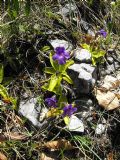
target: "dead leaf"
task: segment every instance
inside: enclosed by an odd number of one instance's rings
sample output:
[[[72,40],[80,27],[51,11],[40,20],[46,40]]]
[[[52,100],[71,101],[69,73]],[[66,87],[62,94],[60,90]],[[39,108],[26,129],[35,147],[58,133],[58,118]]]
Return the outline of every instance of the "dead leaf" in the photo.
[[[4,132],[4,136],[8,139],[8,138],[12,140],[23,140],[27,138],[27,136],[22,134],[20,134],[16,132],[9,132],[11,133],[7,132]]]
[[[103,89],[108,90],[116,88],[120,85],[120,77],[118,74],[117,78],[114,77],[110,75],[107,75],[104,80],[102,87]]]
[[[7,140],[5,136],[2,134],[0,134],[0,142],[3,142]]]
[[[111,153],[108,153],[107,158],[107,160],[114,160],[113,156],[114,158],[113,152],[109,152]]]
[[[21,126],[23,126],[24,123],[22,119],[17,115],[15,115],[15,117],[16,123],[20,125]]]
[[[0,152],[0,160],[7,160],[7,158],[4,154]]]
[[[98,89],[97,90],[96,94],[97,92],[96,97],[100,106],[104,107],[106,110],[112,110],[119,107],[119,101],[117,97],[114,93],[110,92],[111,91],[104,92]]]
[[[52,149],[56,150],[61,149],[70,150],[76,148],[73,146],[72,145],[69,141],[62,139],[63,140],[50,141],[44,144],[44,146],[50,149]]]
[[[41,153],[40,160],[55,160],[53,158],[49,157],[46,155],[44,154],[46,153]]]

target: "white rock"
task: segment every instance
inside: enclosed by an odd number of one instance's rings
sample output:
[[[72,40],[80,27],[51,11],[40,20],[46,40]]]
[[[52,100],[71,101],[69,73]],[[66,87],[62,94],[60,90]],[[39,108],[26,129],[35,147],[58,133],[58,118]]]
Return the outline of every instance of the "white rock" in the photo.
[[[88,34],[94,37],[95,37],[95,32],[93,30],[89,29],[88,30]]]
[[[58,39],[54,39],[56,40],[51,40],[50,42],[53,47],[53,48],[60,47],[66,47],[64,48],[68,51],[71,51],[73,47],[72,44],[67,41]]]
[[[45,124],[39,122],[41,121],[37,120],[39,119],[41,106],[40,105],[36,106],[37,99],[35,98],[30,99],[29,101],[25,102],[21,102],[19,108],[19,114],[20,114],[27,118],[28,120],[32,122],[32,124],[38,127],[43,127],[41,126]],[[43,119],[43,114],[42,117]]]
[[[78,118],[75,116],[73,115],[70,117],[70,121],[68,125],[68,129],[71,131],[84,132],[84,125],[82,121]]]
[[[96,128],[95,133],[99,135],[103,133],[104,133],[106,127],[104,127],[106,126],[102,124],[98,124]]]
[[[72,13],[70,12],[75,12],[77,8],[76,6],[70,3],[68,4],[67,4],[63,7],[61,9],[58,13],[64,16],[66,16],[70,14]]]
[[[88,50],[79,48],[78,48],[74,51],[75,57],[75,59],[81,62],[87,62],[91,61],[91,54]]]

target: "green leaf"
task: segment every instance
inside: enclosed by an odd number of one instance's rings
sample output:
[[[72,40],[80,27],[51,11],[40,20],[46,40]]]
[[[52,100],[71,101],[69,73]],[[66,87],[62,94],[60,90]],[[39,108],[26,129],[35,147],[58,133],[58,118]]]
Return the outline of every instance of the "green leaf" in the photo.
[[[68,72],[63,72],[62,74],[63,76],[64,74],[63,79],[69,83],[69,84],[73,84],[73,81],[72,80],[67,73]]]
[[[53,68],[57,71],[59,70],[59,66],[57,62],[54,61],[52,57],[52,53],[49,54],[50,62]]]
[[[45,67],[45,73],[51,74],[55,74],[57,72],[53,69],[55,68],[49,67]]]
[[[75,62],[73,60],[69,60],[65,62],[67,63],[65,64],[63,69],[62,72],[65,72],[67,68],[73,64]]]
[[[49,84],[47,83],[45,84],[41,87],[41,88],[46,91],[47,89],[48,91]]]
[[[85,43],[80,45],[83,47],[83,48],[88,50],[91,51],[90,45],[89,45]]]
[[[53,90],[57,84],[59,79],[58,80],[58,76],[57,78],[55,73],[54,75],[51,76],[49,85],[48,89],[49,91],[53,91]]]
[[[66,125],[68,125],[70,121],[70,119],[67,115],[65,118],[64,116],[64,121]]]
[[[13,0],[13,2],[12,2],[14,6],[14,8],[17,14],[18,14],[19,10],[19,1],[17,0]]]
[[[95,51],[93,52],[92,53],[92,57],[97,58],[99,58],[105,56],[105,51]]]
[[[7,90],[4,86],[0,84],[0,94],[3,98],[4,99],[9,99],[9,96]]]
[[[28,16],[30,12],[31,4],[30,0],[26,0],[25,8],[25,12],[26,16]]]
[[[15,109],[17,109],[17,99],[16,99],[12,97],[10,97],[10,100],[12,104],[12,108]]]
[[[67,101],[66,95],[65,97],[62,93],[59,98],[58,103],[59,108],[62,108],[66,105],[65,104],[69,103]]]
[[[59,84],[61,85],[57,84],[53,91],[56,95],[61,95],[62,93],[62,88],[61,84]]]
[[[64,77],[62,78],[70,84],[73,84],[73,82],[71,78],[69,77],[70,78],[66,77]]]
[[[45,52],[51,49],[50,48],[49,46],[44,46],[42,49],[43,52]]]
[[[25,26],[20,24],[19,27],[19,31],[21,32],[25,32]]]
[[[2,83],[4,74],[4,68],[3,64],[0,63],[0,83]]]

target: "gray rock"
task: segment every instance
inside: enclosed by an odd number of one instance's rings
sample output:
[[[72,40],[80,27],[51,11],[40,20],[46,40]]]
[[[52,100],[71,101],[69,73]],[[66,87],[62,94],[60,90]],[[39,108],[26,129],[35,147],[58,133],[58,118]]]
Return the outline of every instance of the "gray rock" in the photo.
[[[86,97],[85,97],[75,100],[75,104],[78,106],[80,106],[80,109],[83,110],[87,109],[88,112],[89,108],[89,107],[93,105],[93,104],[92,100]]]
[[[115,67],[116,69],[120,69],[120,63],[119,62],[115,62]]]
[[[75,103],[78,109],[77,111],[79,112],[75,114],[78,115],[76,116],[83,118],[89,118],[87,117],[91,116],[91,114],[94,108],[93,107],[93,101],[90,99],[86,97],[82,97],[84,98],[81,98],[77,100],[75,100]]]
[[[88,50],[79,48],[78,48],[74,51],[75,59],[81,62],[91,62],[91,54]]]
[[[19,114],[20,114],[25,117],[30,121],[31,121],[33,125],[38,127],[41,128],[45,127],[47,123],[46,121],[40,122],[39,119],[40,117],[40,120],[43,120],[43,114],[49,110],[45,109],[47,110],[42,109],[40,105],[37,105],[37,99],[35,98],[33,98],[31,99],[26,102],[21,102],[19,108],[19,112],[18,110]],[[40,112],[41,110],[41,114]]]
[[[104,132],[106,128],[106,126],[102,124],[98,124],[95,130],[95,133],[99,135],[103,133],[104,133]]]
[[[115,71],[115,67],[112,63],[111,65],[107,65],[107,68],[106,73],[109,74],[116,72]]]
[[[114,61],[115,60],[111,57],[108,57],[107,60],[109,64],[112,64]]]
[[[88,23],[82,19],[81,19],[80,23],[83,28],[87,31],[89,28],[90,27]]]
[[[80,64],[74,64],[69,67],[68,73],[69,75],[72,79],[74,83],[74,89],[79,95],[79,93],[83,93],[87,94],[91,92],[94,86],[95,82],[97,78],[96,68],[92,66],[89,64],[82,63]]]
[[[64,16],[65,17],[69,15],[70,14],[72,13],[70,12],[75,12],[73,13],[77,12],[77,8],[74,4],[68,3],[70,4],[67,4],[63,7],[61,9],[58,13]]]
[[[89,28],[87,33],[92,36],[94,37],[95,36],[95,32],[92,30],[90,29]]]
[[[64,48],[68,51],[71,51],[73,47],[72,44],[64,40],[56,39],[55,40],[51,40],[50,42],[53,47],[53,48],[60,47],[66,47]]]
[[[70,121],[67,127],[69,130],[70,131],[80,132],[84,132],[84,125],[82,121],[78,118],[76,116],[72,115],[70,118]]]

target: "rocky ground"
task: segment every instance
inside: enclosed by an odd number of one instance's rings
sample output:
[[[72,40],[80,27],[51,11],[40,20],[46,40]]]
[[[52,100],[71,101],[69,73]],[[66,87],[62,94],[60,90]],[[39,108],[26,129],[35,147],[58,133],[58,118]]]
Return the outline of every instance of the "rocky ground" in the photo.
[[[10,103],[1,99],[0,103],[1,107],[0,129],[0,159],[5,160],[5,159],[28,160],[36,159],[45,160],[65,160],[70,159],[77,160],[98,160],[120,160],[120,138],[119,140],[120,132],[120,63],[120,45],[119,36],[113,32],[110,33],[111,39],[110,44],[106,44],[100,47],[105,51],[105,55],[95,66],[93,64],[91,51],[81,45],[83,42],[87,44],[93,40],[98,31],[89,21],[89,16],[88,19],[81,14],[83,7],[85,7],[84,2],[82,7],[78,6],[78,2],[74,3],[61,4],[58,11],[55,7],[55,13],[60,16],[62,16],[62,23],[56,20],[52,22],[55,29],[47,29],[44,35],[36,34],[34,38],[30,41],[23,40],[18,38],[14,40],[12,38],[10,45],[12,44],[11,53],[15,50],[13,46],[18,46],[19,50],[27,55],[23,60],[21,64],[16,63],[18,66],[17,75],[15,70],[12,70],[8,63],[5,68],[5,77],[9,75],[16,74],[15,78],[6,86],[9,90],[9,94],[17,99],[17,104],[15,109],[12,108]],[[65,95],[69,104],[73,103],[77,106],[77,110],[70,118],[68,125],[66,125],[62,117],[56,116],[46,116],[49,112],[50,108],[46,105],[45,100],[47,98],[56,95],[50,91],[43,91],[41,87],[49,77],[44,71],[46,66],[50,68],[49,55],[51,50],[55,51],[56,47],[64,47],[66,51],[70,53],[71,58],[75,62],[68,67],[67,73],[72,80],[73,84],[62,83],[63,91],[63,95]],[[70,30],[73,30],[74,26],[80,31],[76,32],[77,36],[72,34]],[[51,49],[45,50],[46,45]],[[88,14],[93,14],[90,9]],[[17,58],[13,60],[17,61]]]

